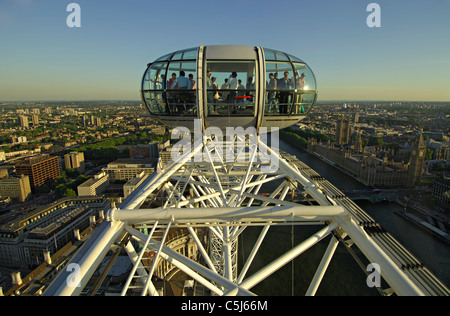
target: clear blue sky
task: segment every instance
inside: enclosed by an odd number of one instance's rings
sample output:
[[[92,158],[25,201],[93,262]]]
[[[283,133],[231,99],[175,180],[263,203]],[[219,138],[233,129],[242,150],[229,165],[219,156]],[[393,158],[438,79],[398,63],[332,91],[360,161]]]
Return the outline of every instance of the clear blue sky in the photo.
[[[450,0],[284,0],[273,1],[261,0],[235,0],[219,1],[213,0],[165,1],[143,0],[118,1],[94,0],[0,0],[0,101],[125,99],[139,100],[140,81],[147,63],[169,52],[200,45],[225,44],[256,45],[288,52],[305,60],[317,75],[320,100],[413,100],[450,101]],[[66,24],[67,15],[66,8],[71,1],[81,5],[81,28],[69,28]],[[381,28],[369,28],[366,23],[367,15],[366,6],[375,1],[381,6]]]

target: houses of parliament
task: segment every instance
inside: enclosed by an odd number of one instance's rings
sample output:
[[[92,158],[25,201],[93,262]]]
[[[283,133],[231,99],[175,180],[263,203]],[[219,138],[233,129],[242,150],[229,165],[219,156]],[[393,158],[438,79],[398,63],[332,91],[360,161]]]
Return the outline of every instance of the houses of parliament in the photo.
[[[335,142],[320,143],[315,139],[309,139],[307,147],[308,151],[317,155],[343,169],[365,185],[373,187],[413,187],[419,185],[422,177],[426,151],[422,134],[420,136],[412,146],[406,146],[402,147],[396,152],[392,149],[385,148],[363,147],[361,132],[357,130],[356,137],[350,138],[350,121],[346,116],[342,116],[336,125],[336,129]]]

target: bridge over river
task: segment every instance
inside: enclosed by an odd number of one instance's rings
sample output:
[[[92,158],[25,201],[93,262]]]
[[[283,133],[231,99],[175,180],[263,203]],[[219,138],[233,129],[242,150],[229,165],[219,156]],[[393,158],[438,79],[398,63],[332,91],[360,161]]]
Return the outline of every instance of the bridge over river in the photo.
[[[386,201],[390,202],[394,202],[398,199],[397,190],[342,190],[343,193],[349,198],[354,201],[359,200],[367,200],[373,203],[385,202]]]

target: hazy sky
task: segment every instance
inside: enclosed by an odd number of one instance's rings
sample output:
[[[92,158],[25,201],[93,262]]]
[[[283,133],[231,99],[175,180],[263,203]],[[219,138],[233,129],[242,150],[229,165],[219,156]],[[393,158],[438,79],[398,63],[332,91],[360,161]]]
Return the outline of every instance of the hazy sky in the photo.
[[[280,0],[276,1],[258,0],[191,0],[177,1],[131,0],[127,1],[95,0],[0,0],[0,101],[124,99],[139,100],[140,81],[148,63],[170,52],[199,45],[226,44],[254,45],[284,51],[305,60],[315,72],[318,82],[319,100],[409,100],[450,101],[450,0]],[[66,7],[73,1],[81,6],[81,28],[69,28],[66,24],[67,16]],[[381,28],[369,28],[366,23],[369,13],[365,10],[372,1],[381,5]]]

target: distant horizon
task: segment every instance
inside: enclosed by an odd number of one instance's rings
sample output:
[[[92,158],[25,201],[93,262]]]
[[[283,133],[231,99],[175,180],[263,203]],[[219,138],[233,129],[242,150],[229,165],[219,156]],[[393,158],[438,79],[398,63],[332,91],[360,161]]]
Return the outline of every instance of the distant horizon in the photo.
[[[148,64],[169,53],[192,47],[228,44],[257,46],[286,52],[305,61],[315,74],[320,98],[345,102],[419,100],[406,102],[450,102],[450,41],[446,40],[450,24],[450,1],[432,0],[378,0],[380,23],[379,27],[367,23],[371,14],[368,10],[369,1],[346,0],[332,1],[281,0],[274,6],[273,1],[259,0],[217,2],[204,0],[189,2],[178,0],[163,2],[137,0],[130,2],[98,0],[76,0],[81,9],[79,27],[66,22],[70,14],[67,10],[68,3],[63,1],[9,0],[0,2],[0,40],[3,48],[0,52],[0,98],[7,100],[1,102],[25,102],[81,100],[138,100],[142,77]]]

